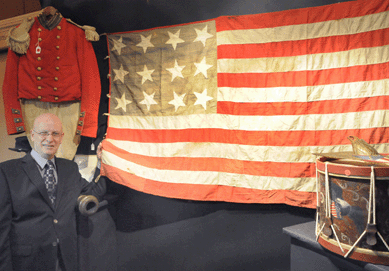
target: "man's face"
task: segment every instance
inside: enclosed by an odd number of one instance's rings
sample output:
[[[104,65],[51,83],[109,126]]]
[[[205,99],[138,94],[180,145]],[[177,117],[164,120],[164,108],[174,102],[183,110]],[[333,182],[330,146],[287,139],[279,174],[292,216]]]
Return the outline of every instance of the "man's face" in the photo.
[[[41,119],[35,123],[33,130],[31,130],[31,138],[34,143],[34,150],[41,155],[44,159],[52,159],[57,151],[62,141],[63,136],[62,127],[60,120],[55,118],[46,117]]]

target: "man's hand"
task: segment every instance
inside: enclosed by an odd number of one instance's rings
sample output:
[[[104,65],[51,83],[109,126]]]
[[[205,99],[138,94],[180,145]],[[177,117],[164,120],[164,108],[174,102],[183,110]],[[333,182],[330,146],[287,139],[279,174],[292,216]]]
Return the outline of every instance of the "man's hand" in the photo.
[[[102,141],[101,141],[98,146],[97,149],[96,153],[97,155],[98,161],[101,161],[102,157]]]

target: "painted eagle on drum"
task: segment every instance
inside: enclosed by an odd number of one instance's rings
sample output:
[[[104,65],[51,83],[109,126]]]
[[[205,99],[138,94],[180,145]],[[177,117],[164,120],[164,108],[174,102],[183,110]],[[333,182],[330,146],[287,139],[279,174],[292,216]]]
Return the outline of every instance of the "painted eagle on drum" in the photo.
[[[346,216],[350,218],[354,223],[356,227],[359,234],[362,234],[366,226],[364,212],[359,206],[354,206],[350,204],[350,203],[343,199],[343,190],[340,186],[333,182],[331,184],[331,212],[332,216],[338,219],[342,219]]]

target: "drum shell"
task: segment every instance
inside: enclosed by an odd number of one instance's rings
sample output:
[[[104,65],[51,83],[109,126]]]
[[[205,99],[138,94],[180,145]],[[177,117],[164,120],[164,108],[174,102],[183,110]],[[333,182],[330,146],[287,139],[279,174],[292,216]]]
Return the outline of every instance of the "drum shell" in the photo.
[[[317,213],[318,219],[316,231],[319,233],[318,240],[321,245],[332,252],[343,255],[348,251],[363,233],[366,228],[368,220],[368,214],[369,198],[371,179],[371,166],[356,164],[346,164],[322,157],[317,160],[317,175],[318,185],[317,189],[318,205]],[[376,223],[377,229],[387,243],[389,243],[389,167],[382,167],[374,166],[375,182],[375,194],[376,202],[375,206],[376,214]],[[348,257],[354,259],[373,263],[389,265],[389,252],[385,245],[377,235],[377,244],[371,247],[367,244],[365,234],[355,247],[353,251]],[[329,181],[329,188],[331,221],[336,234],[344,250],[344,254],[340,249],[334,234],[329,237],[325,235],[323,231],[319,232],[326,220],[326,216],[327,208],[325,203],[326,185],[325,187],[326,163]]]

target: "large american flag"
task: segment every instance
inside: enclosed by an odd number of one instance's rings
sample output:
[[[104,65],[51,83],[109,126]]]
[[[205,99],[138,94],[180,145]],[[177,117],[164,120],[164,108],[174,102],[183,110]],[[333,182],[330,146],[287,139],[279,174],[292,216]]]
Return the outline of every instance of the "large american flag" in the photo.
[[[145,30],[109,34],[107,39],[110,57],[110,102],[107,134],[104,143],[102,174],[116,182],[137,190],[155,195],[182,199],[250,203],[278,203],[311,208],[316,207],[316,181],[315,156],[311,153],[352,150],[347,135],[358,136],[374,146],[381,153],[388,152],[389,126],[388,108],[389,104],[389,1],[361,0],[324,6],[253,15],[219,17],[212,20]]]

